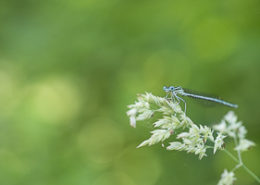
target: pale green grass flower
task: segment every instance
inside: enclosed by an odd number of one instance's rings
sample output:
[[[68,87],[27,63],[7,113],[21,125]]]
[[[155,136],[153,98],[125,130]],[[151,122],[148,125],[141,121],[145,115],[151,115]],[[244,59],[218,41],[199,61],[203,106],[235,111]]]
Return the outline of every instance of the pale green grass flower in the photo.
[[[157,113],[156,119],[152,124],[155,129],[151,131],[151,136],[136,147],[139,148],[145,146],[150,146],[161,142],[163,147],[166,140],[172,140],[166,148],[167,150],[184,151],[198,155],[200,160],[201,159],[206,156],[209,149],[213,149],[213,155],[219,150],[224,150],[233,160],[238,163],[230,173],[225,169],[218,184],[219,185],[232,185],[235,180],[234,173],[238,168],[243,167],[256,181],[260,183],[260,179],[251,171],[245,166],[242,160],[241,152],[246,151],[250,148],[255,145],[253,142],[245,138],[247,133],[245,126],[243,126],[242,122],[238,121],[237,117],[233,111],[229,111],[220,122],[219,124],[213,126],[213,129],[207,126],[199,125],[195,124],[182,110],[179,104],[171,100],[153,95],[149,93],[138,95],[137,101],[133,104],[128,106],[129,110],[127,114],[130,120],[130,125],[135,128],[137,121],[142,121],[151,119]],[[233,138],[235,145],[234,151],[235,150],[238,156],[237,158],[231,153],[225,149],[224,149],[225,143],[224,139],[228,137]]]
[[[233,172],[229,172],[225,169],[221,176],[221,178],[219,182],[218,181],[218,185],[232,185],[236,179]]]

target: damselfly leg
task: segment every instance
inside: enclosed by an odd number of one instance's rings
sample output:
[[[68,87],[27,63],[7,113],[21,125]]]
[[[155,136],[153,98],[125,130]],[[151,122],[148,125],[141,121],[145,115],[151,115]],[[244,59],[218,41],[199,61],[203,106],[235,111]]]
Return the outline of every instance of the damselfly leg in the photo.
[[[186,104],[185,100],[176,95],[175,94],[177,101],[178,99],[179,104],[180,103],[180,99],[184,104],[184,111],[186,115]]]

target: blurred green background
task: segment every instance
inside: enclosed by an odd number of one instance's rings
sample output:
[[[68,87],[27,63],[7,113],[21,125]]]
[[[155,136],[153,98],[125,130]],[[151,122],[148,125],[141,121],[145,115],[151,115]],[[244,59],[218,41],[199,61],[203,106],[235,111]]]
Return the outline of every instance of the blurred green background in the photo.
[[[163,1],[147,0],[65,0],[61,1],[55,0],[36,1],[30,0],[0,0],[0,185],[187,185],[194,184],[207,185],[216,184],[225,168],[232,169],[235,164],[222,151],[199,161],[197,156],[183,152],[167,151],[159,145],[135,149],[138,144],[149,137],[152,127],[147,123],[139,123],[136,129],[131,128],[126,114],[127,106],[135,101],[137,93],[151,92],[163,97],[162,85],[176,85],[216,95],[239,105],[239,109],[235,111],[248,129],[248,138],[256,142],[257,146],[243,155],[245,164],[259,176],[260,172],[260,137],[259,132],[260,80],[260,0],[223,0],[217,1],[195,0],[167,0]],[[196,123],[211,125],[218,122],[229,109],[221,106],[205,107],[189,100],[187,113]],[[241,168],[236,174],[238,185],[253,184],[257,183]],[[233,147],[227,143],[227,148]]]

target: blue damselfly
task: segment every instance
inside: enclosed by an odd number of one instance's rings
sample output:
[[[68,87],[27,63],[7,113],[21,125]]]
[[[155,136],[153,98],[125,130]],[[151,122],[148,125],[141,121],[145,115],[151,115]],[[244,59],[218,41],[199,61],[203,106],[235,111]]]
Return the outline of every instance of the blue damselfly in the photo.
[[[239,106],[235,104],[234,104],[221,100],[217,98],[195,94],[187,92],[186,90],[179,86],[178,87],[170,86],[169,87],[165,86],[164,85],[163,90],[167,93],[166,97],[167,99],[170,94],[170,99],[179,103],[181,102],[179,101],[183,101],[185,106],[185,114],[186,112],[186,101],[177,95],[184,96],[200,99],[209,101],[217,103],[234,108],[236,108]]]

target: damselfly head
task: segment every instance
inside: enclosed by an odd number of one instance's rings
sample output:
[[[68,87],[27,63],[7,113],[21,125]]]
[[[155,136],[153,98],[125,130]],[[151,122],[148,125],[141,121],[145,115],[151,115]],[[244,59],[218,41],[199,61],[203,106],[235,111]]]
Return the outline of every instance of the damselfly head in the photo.
[[[170,87],[164,86],[163,89],[165,92],[171,92],[175,90],[175,87],[173,86],[168,86]]]

